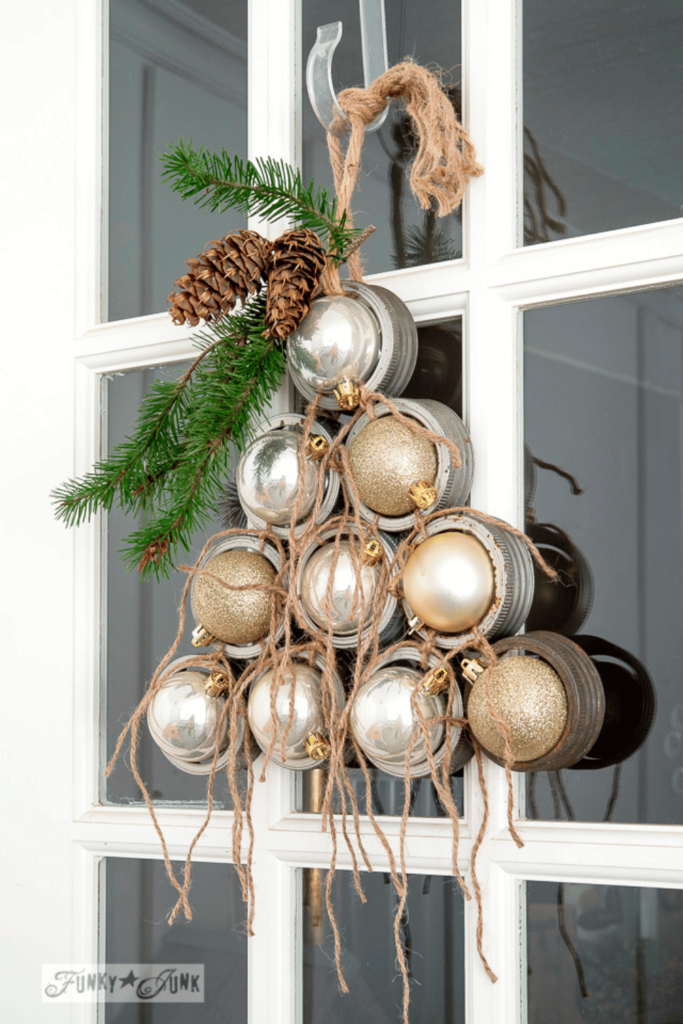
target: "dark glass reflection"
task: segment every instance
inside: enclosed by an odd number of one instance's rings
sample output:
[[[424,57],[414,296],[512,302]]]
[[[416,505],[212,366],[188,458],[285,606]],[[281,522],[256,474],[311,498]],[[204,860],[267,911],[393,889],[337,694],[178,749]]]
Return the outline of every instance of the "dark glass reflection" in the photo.
[[[170,928],[166,921],[174,896],[162,861],[106,858],[103,869],[106,912],[102,959],[109,964],[204,964],[205,1000],[203,1004],[106,1004],[105,1024],[193,1024],[200,1019],[205,1024],[217,1024],[226,1020],[226,1006],[230,1007],[230,1024],[247,1024],[247,943],[244,905],[238,879],[232,866],[201,863],[193,864],[191,902],[194,915],[192,922],[185,921],[181,914]]]
[[[350,872],[337,872],[332,887],[332,904],[343,939],[342,964],[350,993],[340,994],[335,968],[332,932],[325,910],[325,872],[308,868],[304,873],[304,965],[303,1024],[393,1024],[401,1021],[402,980],[397,968],[392,924],[396,906],[396,896],[390,877],[379,872],[362,876],[367,903],[362,905],[354,889]],[[464,1021],[464,976],[463,899],[454,878],[438,876],[410,875],[407,907],[400,927],[411,980],[410,1020],[457,1024]]]
[[[103,319],[114,320],[159,312],[167,308],[167,297],[175,281],[184,271],[184,261],[200,253],[212,238],[224,236],[228,230],[245,226],[243,217],[230,210],[219,218],[176,196],[161,179],[160,156],[180,137],[215,152],[224,147],[230,154],[247,155],[247,0],[186,0],[182,3],[163,4],[142,0],[110,0],[109,47],[108,306]]]
[[[357,225],[375,224],[377,230],[363,246],[361,252],[367,274],[457,258],[462,255],[461,224],[458,213],[440,220],[432,211],[422,211],[412,197],[408,176],[415,147],[409,121],[398,102],[393,102],[390,114],[380,130],[365,135],[361,171],[352,204]],[[386,21],[389,65],[411,56],[420,64],[436,65],[442,69],[450,97],[459,114],[461,7],[459,0],[429,0],[419,3],[404,0],[399,4],[387,5]],[[335,89],[363,85],[358,0],[303,0],[302,11],[304,64],[316,37],[317,26],[342,20],[343,35],[334,57],[333,74]],[[324,129],[315,116],[304,90],[303,113],[303,175],[332,190],[333,186]]]
[[[123,539],[134,528],[134,522],[115,507],[107,516],[106,595],[106,622],[102,623],[106,637],[103,671],[106,682],[104,698],[106,746],[103,756],[108,759],[112,754],[120,731],[143,694],[159,663],[174,641],[178,627],[178,609],[186,579],[183,572],[174,573],[169,579],[142,581],[135,572],[128,572],[119,556]],[[179,377],[189,364],[181,363],[115,375],[104,381],[109,448],[122,441],[135,421],[142,398],[155,377]],[[202,776],[193,776],[176,769],[160,752],[143,722],[138,749],[138,766],[153,799],[160,800],[204,802],[206,796],[206,779]],[[120,759],[115,770],[106,782],[106,800],[115,803],[140,802],[142,797],[125,760]],[[214,793],[220,807],[232,806],[226,776],[221,775],[215,782]],[[185,631],[177,657],[192,653],[191,632],[195,625],[189,613]],[[195,537],[195,547],[186,557],[188,565],[195,561],[207,537],[215,531],[209,525],[206,534]]]
[[[681,217],[683,188],[679,171],[683,157],[683,137],[679,129],[683,111],[683,8],[667,0],[573,0],[524,0],[523,57],[524,79],[524,243],[531,244]]]
[[[528,1002],[528,1024],[651,1024],[681,1024],[683,1020],[683,894],[680,890],[545,882],[527,882]]]
[[[683,609],[683,445],[680,421],[683,392],[683,290],[663,289],[531,311],[525,314],[525,419],[528,450],[526,480],[528,531],[533,538],[560,544],[568,585],[544,589],[534,607],[534,628],[555,628],[577,636],[598,667],[607,698],[605,723],[595,748],[572,771],[528,776],[527,812],[530,817],[602,821],[678,824],[683,820],[683,706],[679,695],[683,648],[680,626]]]

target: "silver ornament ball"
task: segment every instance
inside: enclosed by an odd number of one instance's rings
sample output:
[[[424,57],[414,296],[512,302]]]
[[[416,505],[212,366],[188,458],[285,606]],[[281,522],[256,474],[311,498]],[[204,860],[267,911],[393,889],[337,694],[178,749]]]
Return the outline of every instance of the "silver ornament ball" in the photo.
[[[483,544],[466,532],[449,531],[436,534],[419,544],[408,558],[403,579],[404,594],[412,612],[428,626],[442,633],[459,633],[468,631],[483,619],[491,606],[495,595],[495,573],[493,563]]]
[[[175,672],[165,681],[152,699],[147,715],[148,724],[151,735],[162,751],[174,760],[195,762],[212,759],[215,749],[217,732],[224,703],[223,698],[211,698],[206,695],[204,687],[208,677],[207,673],[189,669]],[[227,745],[227,733],[228,725],[227,714],[220,730],[220,748],[222,752]]]
[[[363,627],[370,622],[378,573],[377,566],[362,565],[358,577],[352,557],[350,541],[340,541],[335,565],[335,546],[333,542],[326,543],[311,556],[304,568],[301,581],[301,598],[303,607],[314,623],[323,628],[331,627],[332,632],[343,634],[351,633],[358,628],[361,612],[360,592],[362,587],[364,604]],[[329,613],[326,608],[329,579],[333,572],[333,580]]]
[[[302,435],[300,431],[289,428],[267,432],[251,442],[240,459],[237,472],[237,486],[240,502],[247,512],[273,525],[286,525],[290,523],[301,488],[302,498],[297,522],[307,516],[314,504],[320,472],[319,464],[304,459],[302,480],[300,479]]]
[[[415,767],[425,762],[428,756],[425,737],[412,705],[412,693],[424,677],[425,672],[403,667],[394,667],[379,670],[360,687],[351,707],[350,720],[351,729],[359,745],[369,759],[379,767],[385,764],[392,766],[404,766],[411,741],[415,737],[410,756],[410,766]],[[443,696],[420,693],[417,700],[428,727],[429,741],[432,754],[443,744],[444,726],[438,719],[446,714],[446,702]]]
[[[345,376],[357,382],[367,380],[377,364],[380,348],[380,329],[370,310],[359,301],[347,296],[325,296],[315,300],[309,313],[287,340],[287,355],[288,367],[296,387],[330,394]]]
[[[325,731],[321,692],[321,671],[301,662],[294,662],[284,672],[283,683],[277,686],[275,695],[276,741],[271,756],[275,762],[287,768],[300,769],[312,767],[317,763],[307,753],[305,742],[310,733]],[[271,704],[271,689],[275,671],[270,669],[257,679],[250,689],[247,712],[250,729],[261,750],[268,752],[273,735],[274,727]],[[284,752],[285,756],[283,761],[281,741],[290,719],[292,682],[294,682],[294,707]]]

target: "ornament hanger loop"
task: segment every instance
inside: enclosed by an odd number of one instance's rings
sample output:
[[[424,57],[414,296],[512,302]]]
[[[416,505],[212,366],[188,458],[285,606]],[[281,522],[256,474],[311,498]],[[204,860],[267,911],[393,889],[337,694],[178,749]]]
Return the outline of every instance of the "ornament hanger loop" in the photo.
[[[341,135],[348,125],[348,121],[337,99],[332,79],[332,60],[343,33],[343,22],[335,22],[318,27],[316,41],[310,52],[307,63],[306,80],[309,99],[316,115],[325,129]],[[384,0],[359,0],[364,85],[366,89],[388,69],[388,64]],[[386,118],[388,111],[388,104],[372,123],[366,126],[365,131],[370,132],[379,129]]]

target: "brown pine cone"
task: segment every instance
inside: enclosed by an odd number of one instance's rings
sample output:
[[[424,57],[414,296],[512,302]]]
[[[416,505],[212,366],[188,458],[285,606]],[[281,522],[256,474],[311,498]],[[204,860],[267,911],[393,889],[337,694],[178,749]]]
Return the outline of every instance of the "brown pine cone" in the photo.
[[[271,335],[282,340],[298,327],[301,321],[311,309],[311,302],[326,262],[326,253],[317,235],[309,229],[297,229],[286,232],[272,244],[272,248],[268,261],[268,284],[266,322]]]
[[[272,244],[256,232],[248,230],[239,230],[230,233],[221,241],[212,241],[207,249],[197,257],[187,261],[189,272],[175,281],[174,290],[169,296],[170,314],[175,324],[182,325],[188,323],[194,328],[202,318],[207,322],[218,319],[233,309],[238,299],[242,302],[250,295],[258,292],[267,275],[267,260]]]

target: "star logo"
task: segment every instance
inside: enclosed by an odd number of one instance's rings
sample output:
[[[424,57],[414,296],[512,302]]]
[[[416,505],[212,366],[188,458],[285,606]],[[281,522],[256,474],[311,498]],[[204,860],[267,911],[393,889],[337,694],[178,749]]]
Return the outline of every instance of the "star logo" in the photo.
[[[120,978],[121,989],[129,984],[132,988],[136,980],[138,980],[138,976],[135,976],[133,970],[131,969],[128,975],[124,978]]]

